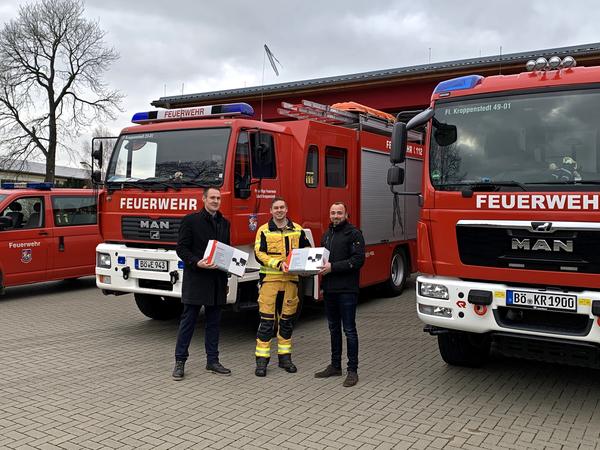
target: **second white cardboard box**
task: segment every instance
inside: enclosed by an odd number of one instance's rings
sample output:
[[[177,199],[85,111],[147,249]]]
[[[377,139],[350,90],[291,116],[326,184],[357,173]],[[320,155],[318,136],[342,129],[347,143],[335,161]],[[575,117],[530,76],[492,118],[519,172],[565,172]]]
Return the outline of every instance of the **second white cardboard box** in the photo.
[[[288,272],[293,274],[304,275],[315,275],[320,271],[320,267],[328,262],[329,252],[326,248],[320,247],[312,248],[293,249],[288,258]]]
[[[215,263],[218,269],[236,275],[240,277],[244,275],[247,262],[248,262],[249,254],[238,249],[227,245],[221,242],[214,240],[209,240],[203,257],[208,259],[209,264]]]

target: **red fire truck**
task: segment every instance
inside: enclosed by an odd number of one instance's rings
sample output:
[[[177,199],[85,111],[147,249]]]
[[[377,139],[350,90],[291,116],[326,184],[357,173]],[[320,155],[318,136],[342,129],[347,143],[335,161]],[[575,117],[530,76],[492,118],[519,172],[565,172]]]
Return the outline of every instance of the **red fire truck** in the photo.
[[[333,201],[342,201],[347,204],[351,220],[363,230],[367,247],[367,260],[361,274],[362,286],[384,283],[393,294],[401,291],[410,272],[416,265],[416,225],[419,209],[416,198],[398,201],[395,216],[389,211],[395,197],[381,180],[381,174],[388,165],[392,123],[357,105],[350,105],[351,112],[306,101],[299,105],[283,104],[279,112],[294,119],[273,123],[252,120],[253,110],[248,104],[215,105],[138,113],[131,120],[138,125],[123,130],[114,147],[100,199],[101,230],[105,242],[97,247],[97,286],[107,294],[132,293],[141,312],[154,319],[168,319],[179,315],[183,265],[175,251],[179,224],[183,216],[203,207],[202,194],[204,186],[219,186],[222,192],[222,211],[232,224],[231,244],[251,254],[244,277],[230,276],[227,302],[237,309],[256,307],[259,267],[252,254],[257,227],[269,220],[270,201],[275,196],[283,196],[288,202],[290,218],[302,225],[312,242],[318,243],[329,222],[328,209]],[[417,144],[415,154],[405,162],[407,173],[422,175],[422,152]],[[301,291],[305,297],[318,297],[318,287],[313,278],[305,279]],[[100,162],[102,152],[98,148],[93,155]],[[420,180],[413,180],[412,190],[420,185]]]
[[[94,274],[95,247],[101,242],[97,220],[97,196],[93,190],[53,188],[51,183],[2,183],[0,190],[0,293],[6,287],[55,280],[73,279]]]
[[[422,196],[423,208],[418,227],[418,250],[417,309],[426,331],[437,337],[441,356],[449,364],[471,366],[484,364],[492,348],[507,355],[596,367],[600,364],[600,124],[596,116],[600,99],[600,67],[575,67],[575,59],[554,57],[527,62],[527,71],[516,75],[484,77],[473,75],[442,82],[435,88],[430,107],[407,124],[396,124],[391,162],[402,160],[405,130],[427,125]],[[397,184],[400,168],[388,171],[388,182]]]

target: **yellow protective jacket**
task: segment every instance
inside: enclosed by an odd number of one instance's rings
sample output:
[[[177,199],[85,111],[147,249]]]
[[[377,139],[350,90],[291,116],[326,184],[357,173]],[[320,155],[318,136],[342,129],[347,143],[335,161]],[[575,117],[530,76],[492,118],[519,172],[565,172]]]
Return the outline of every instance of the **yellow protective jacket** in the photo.
[[[293,222],[288,219],[287,225],[282,229],[278,228],[272,218],[269,222],[261,226],[257,231],[254,250],[256,259],[261,265],[260,273],[262,281],[298,281],[298,276],[282,272],[281,268],[291,251],[296,248],[302,248],[311,246],[301,226]]]

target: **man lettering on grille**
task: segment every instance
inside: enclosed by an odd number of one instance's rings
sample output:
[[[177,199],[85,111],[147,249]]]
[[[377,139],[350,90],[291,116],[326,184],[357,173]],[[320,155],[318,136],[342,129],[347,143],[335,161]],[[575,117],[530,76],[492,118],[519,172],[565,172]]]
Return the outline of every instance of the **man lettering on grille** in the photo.
[[[178,255],[185,264],[184,269],[181,301],[184,307],[180,322],[175,353],[176,364],[172,374],[173,380],[181,380],[184,376],[184,365],[189,355],[188,350],[200,310],[204,305],[205,319],[205,349],[207,357],[206,369],[215,374],[228,375],[232,372],[220,364],[218,348],[221,311],[222,305],[226,304],[228,278],[226,272],[217,270],[215,264],[209,264],[203,256],[209,240],[216,240],[228,245],[230,244],[230,222],[220,213],[221,195],[219,188],[209,187],[204,189],[203,198],[204,208],[199,212],[186,215],[181,223],[176,251]]]
[[[346,378],[342,386],[349,387],[354,386],[358,381],[358,337],[355,318],[359,291],[360,270],[365,260],[365,246],[362,232],[348,221],[347,207],[341,202],[334,202],[330,208],[330,224],[328,229],[321,238],[321,246],[327,248],[330,252],[328,262],[321,268],[322,282],[326,312],[331,340],[331,363],[322,371],[315,373],[315,378],[323,378],[342,375],[341,361],[342,351],[342,327],[346,337],[348,361]]]
[[[276,196],[272,201],[270,210],[272,218],[258,229],[255,242],[255,256],[261,267],[260,272],[261,284],[258,302],[259,303],[260,323],[257,331],[255,352],[256,360],[256,366],[255,375],[261,377],[266,376],[270,355],[270,344],[274,334],[275,321],[277,320],[278,328],[277,334],[279,366],[290,373],[294,373],[298,370],[291,360],[292,344],[291,340],[295,315],[298,307],[298,276],[287,273],[287,268],[286,260],[291,251],[296,248],[310,247],[310,243],[306,237],[302,227],[287,218],[288,208],[284,199]],[[282,299],[281,315],[279,315],[276,305],[278,297]]]

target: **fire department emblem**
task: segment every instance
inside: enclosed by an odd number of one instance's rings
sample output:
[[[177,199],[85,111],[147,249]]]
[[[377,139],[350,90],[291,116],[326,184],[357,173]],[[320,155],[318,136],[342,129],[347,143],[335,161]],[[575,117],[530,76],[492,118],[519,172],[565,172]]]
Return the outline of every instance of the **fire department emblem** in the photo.
[[[22,249],[21,256],[21,262],[23,263],[27,263],[31,262],[32,258],[32,249]]]
[[[248,221],[248,227],[250,231],[256,231],[258,227],[258,219],[256,214],[253,214],[249,216]]]

